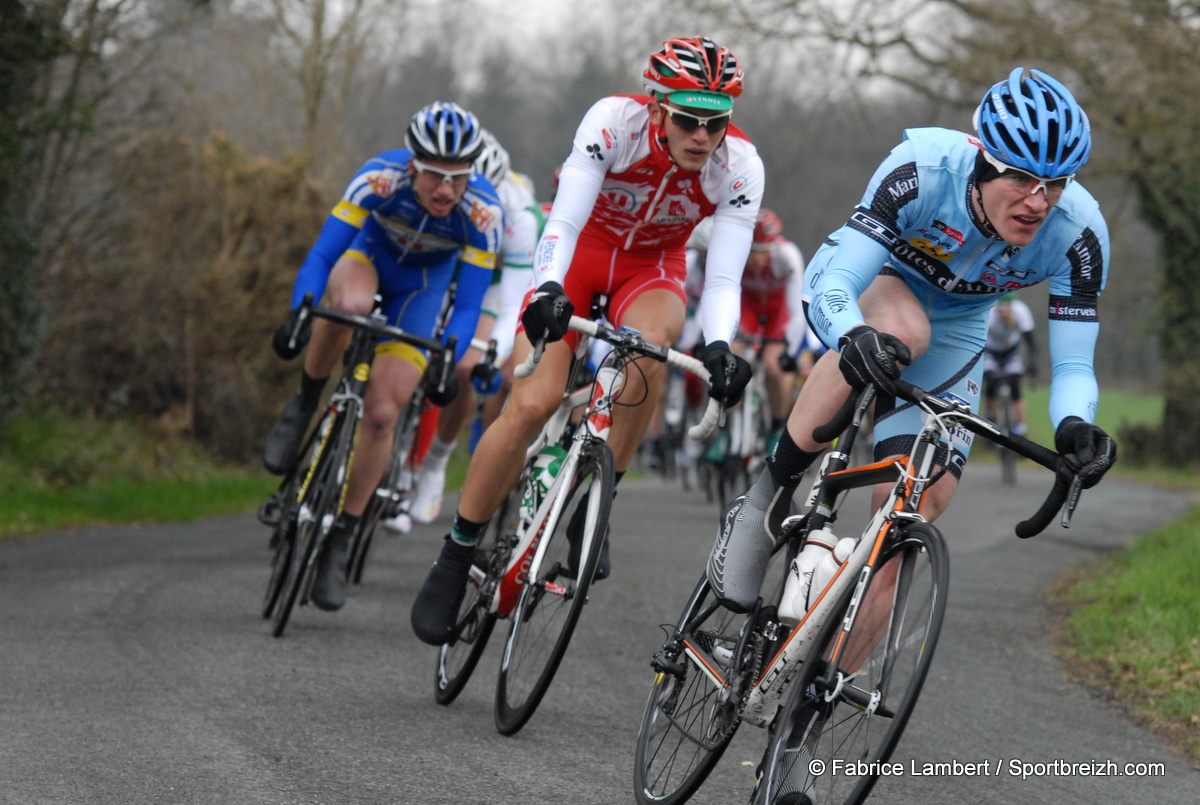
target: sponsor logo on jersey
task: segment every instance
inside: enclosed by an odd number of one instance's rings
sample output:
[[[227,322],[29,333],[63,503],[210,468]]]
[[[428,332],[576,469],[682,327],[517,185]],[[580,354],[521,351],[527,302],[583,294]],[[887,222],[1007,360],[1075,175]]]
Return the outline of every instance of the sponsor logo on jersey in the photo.
[[[605,150],[611,150],[615,144],[615,139],[612,133],[607,128],[603,128],[601,132],[604,143]]]
[[[747,179],[743,177],[736,177],[733,181],[730,187],[732,192],[737,192],[742,190],[747,184]]]
[[[489,205],[484,204],[478,201],[472,201],[471,211],[469,217],[472,222],[479,231],[484,232],[491,231],[496,225],[498,218],[496,209]]]
[[[963,233],[955,229],[940,221],[935,219],[933,223],[933,227],[955,241],[960,247],[964,245],[965,241],[965,237]]]
[[[393,192],[394,184],[391,176],[386,174],[373,174],[368,178],[368,182],[371,187],[374,194],[381,197],[387,197]]]
[[[917,189],[918,182],[915,176],[908,179],[901,181],[895,183],[887,189],[888,193],[895,199],[900,199],[906,194]]]

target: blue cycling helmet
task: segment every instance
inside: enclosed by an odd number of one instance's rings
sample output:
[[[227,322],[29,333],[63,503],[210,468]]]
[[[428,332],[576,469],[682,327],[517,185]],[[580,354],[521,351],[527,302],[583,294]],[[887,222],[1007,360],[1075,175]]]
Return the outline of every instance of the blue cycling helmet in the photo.
[[[455,103],[438,101],[418,111],[413,117],[405,133],[405,145],[420,160],[459,163],[473,163],[484,149],[483,130],[475,116]]]
[[[1091,147],[1090,129],[1087,117],[1072,95],[1062,84],[1041,71],[1031,69],[1026,77],[1024,68],[1018,67],[1009,74],[1008,79],[995,84],[984,97],[974,116],[975,130],[990,155],[1005,164],[1042,178],[1056,178],[1075,174],[1087,161]]]

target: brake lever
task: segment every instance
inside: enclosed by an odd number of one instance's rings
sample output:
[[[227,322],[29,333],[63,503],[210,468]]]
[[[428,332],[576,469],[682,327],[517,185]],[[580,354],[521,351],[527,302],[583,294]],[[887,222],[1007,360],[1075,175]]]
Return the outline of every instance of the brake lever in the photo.
[[[1067,494],[1067,498],[1062,511],[1062,515],[1061,524],[1063,528],[1069,528],[1070,522],[1074,511],[1079,501],[1082,490],[1082,480],[1080,476],[1076,475],[1072,481]]]

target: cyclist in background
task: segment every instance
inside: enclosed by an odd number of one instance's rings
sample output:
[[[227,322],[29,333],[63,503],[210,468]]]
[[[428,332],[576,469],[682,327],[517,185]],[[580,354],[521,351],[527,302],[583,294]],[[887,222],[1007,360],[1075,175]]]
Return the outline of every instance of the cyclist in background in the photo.
[[[277,331],[272,346],[282,358],[293,359],[305,345],[288,346],[302,300],[307,294],[336,310],[364,316],[372,311],[375,293],[381,294],[387,322],[412,333],[431,338],[448,287],[457,270],[458,282],[454,310],[445,332],[460,339],[455,357],[460,367],[478,364],[481,354],[468,348],[479,314],[481,300],[494,271],[504,215],[490,182],[473,172],[472,164],[483,148],[482,130],[475,116],[454,103],[435,102],[414,114],[405,133],[405,147],[384,152],[368,160],[354,176],[301,267],[294,285],[291,313]],[[426,354],[410,346],[390,341],[378,345],[341,516],[332,527],[318,566],[311,600],[321,609],[336,610],[344,604],[349,541],[368,501],[387,467],[396,419],[426,370]],[[327,380],[340,361],[350,338],[350,329],[319,318],[313,325],[299,389],[269,433],[264,450],[264,466],[281,475],[291,470]],[[454,397],[450,387],[446,398],[430,400],[444,406]]]
[[[771,416],[770,448],[777,441],[792,405],[795,382],[794,362],[788,362],[788,346],[803,344],[807,327],[803,309],[804,258],[796,244],[782,236],[783,223],[773,210],[762,208],[756,221],[752,248],[742,278],[742,288],[739,339],[750,341],[761,339],[762,345],[760,357],[766,374],[767,398]]]
[[[526,300],[513,358],[524,361],[534,339],[548,342],[539,369],[528,378],[515,380],[507,407],[479,441],[471,461],[453,527],[413,606],[412,626],[419,639],[437,645],[450,639],[479,533],[518,479],[527,446],[560,403],[576,335],[567,326],[575,309],[586,315],[598,293],[607,296],[606,317],[616,325],[637,329],[648,342],[674,344],[684,324],[685,243],[698,220],[714,215],[707,262],[703,329],[708,342],[701,359],[714,377],[710,394],[728,404],[736,402],[750,377],[749,366],[728,350],[738,319],[741,273],[749,251],[763,186],[763,165],[752,143],[730,121],[735,99],[743,90],[742,70],[733,54],[708,38],[667,39],[643,73],[648,96],[614,96],[601,99],[587,112],[576,134],[535,259],[536,291]],[[634,455],[661,395],[666,366],[653,361],[638,361],[639,371],[629,371],[621,397],[631,403],[616,408],[610,441],[620,479]],[[595,578],[604,578],[610,570],[606,540]],[[568,538],[580,529],[568,524]]]
[[[978,409],[989,310],[1002,293],[1049,281],[1049,339],[1053,378],[1049,408],[1058,452],[1086,489],[1098,483],[1116,458],[1116,443],[1093,422],[1099,402],[1092,357],[1099,328],[1097,306],[1109,263],[1109,234],[1097,202],[1073,177],[1089,157],[1091,139],[1086,116],[1066,87],[1044,73],[1018,68],[988,91],[975,113],[976,136],[939,128],[910,129],[877,170],[849,222],[830,236],[809,262],[805,284],[809,322],[831,351],[822,357],[802,388],[783,435],[760,478],[726,513],[710,558],[708,575],[719,595],[734,609],[753,607],[771,550],[802,474],[826,446],[812,440],[813,429],[831,420],[852,389],[874,384],[880,395],[875,408],[875,458],[880,459],[908,454],[922,422],[922,410],[892,396],[898,376],[933,392],[955,395]],[[970,449],[970,434],[954,434],[939,463],[949,470],[926,495],[923,514],[932,521],[944,510],[955,490]],[[887,492],[886,485],[876,489],[876,506]]]
[[[460,385],[471,383],[479,393],[486,396],[485,408],[494,416],[498,414],[511,381],[513,366],[508,359],[511,353],[522,300],[531,283],[534,252],[543,223],[530,179],[511,170],[509,154],[492,134],[484,130],[484,150],[475,162],[476,171],[486,177],[495,189],[504,210],[504,232],[501,245],[502,269],[496,273],[485,295],[474,337],[482,342],[495,337],[497,344],[497,361],[504,366],[503,372],[482,376],[472,367],[460,367]],[[463,426],[471,419],[476,407],[474,394],[462,393],[451,405],[441,409],[436,433],[422,462],[410,511],[413,520],[423,523],[433,522],[441,511],[446,469]]]
[[[1013,420],[1012,431],[1021,435],[1027,433],[1026,405],[1022,390],[1022,379],[1027,373],[1031,379],[1036,378],[1036,346],[1034,336],[1034,319],[1029,307],[1011,292],[1001,297],[991,312],[984,351],[984,411],[994,411],[1000,384],[1007,385],[1012,406]],[[989,414],[990,418],[995,419],[994,414]]]

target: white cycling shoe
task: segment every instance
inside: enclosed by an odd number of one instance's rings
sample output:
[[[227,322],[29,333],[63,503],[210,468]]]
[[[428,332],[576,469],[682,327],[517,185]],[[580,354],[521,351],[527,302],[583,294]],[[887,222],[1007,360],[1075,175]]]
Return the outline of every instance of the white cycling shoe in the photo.
[[[440,514],[445,485],[445,467],[431,467],[426,465],[421,471],[409,510],[412,520],[419,523],[433,523]]]

